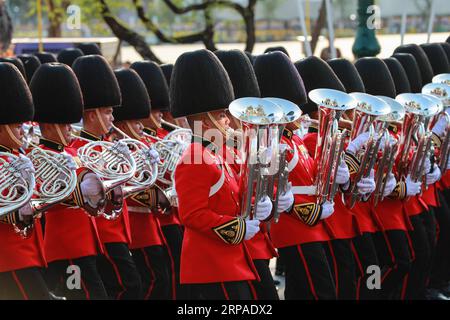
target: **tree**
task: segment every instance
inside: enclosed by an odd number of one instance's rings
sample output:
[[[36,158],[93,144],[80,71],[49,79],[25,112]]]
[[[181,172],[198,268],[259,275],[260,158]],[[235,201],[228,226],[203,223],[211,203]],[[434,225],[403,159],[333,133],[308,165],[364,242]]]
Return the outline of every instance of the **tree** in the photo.
[[[0,56],[1,56],[3,52],[7,51],[10,46],[12,38],[13,31],[13,27],[10,15],[9,16],[5,2],[2,0],[0,0]]]

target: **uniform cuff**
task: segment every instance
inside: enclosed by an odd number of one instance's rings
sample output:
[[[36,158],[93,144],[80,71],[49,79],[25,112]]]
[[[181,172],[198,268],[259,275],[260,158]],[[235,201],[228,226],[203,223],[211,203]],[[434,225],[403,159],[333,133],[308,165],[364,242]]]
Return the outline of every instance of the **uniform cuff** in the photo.
[[[235,245],[236,244],[240,244],[244,239],[246,231],[246,224],[244,219],[238,217],[234,219],[212,229],[217,236],[226,243]]]

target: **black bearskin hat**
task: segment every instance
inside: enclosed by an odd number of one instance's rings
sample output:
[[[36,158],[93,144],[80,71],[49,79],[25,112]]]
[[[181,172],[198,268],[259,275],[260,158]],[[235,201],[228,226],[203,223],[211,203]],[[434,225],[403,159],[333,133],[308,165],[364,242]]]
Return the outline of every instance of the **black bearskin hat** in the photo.
[[[396,92],[394,81],[388,68],[386,64],[381,59],[374,57],[366,57],[358,59],[355,63],[355,65],[364,83],[366,89],[366,93],[373,95],[380,95],[395,98]]]
[[[83,53],[85,55],[102,55],[102,53],[100,47],[95,43],[82,43],[78,45],[78,49],[80,49]]]
[[[171,81],[170,94],[171,113],[175,118],[185,116],[208,112],[220,109],[225,109],[234,99],[233,87],[230,79],[224,67],[217,57],[210,51],[204,49],[182,54],[175,63]]]
[[[262,97],[272,97],[286,99],[296,104],[300,107],[307,102],[307,96],[302,79],[294,65],[286,55],[277,51],[258,56],[254,66]]]
[[[334,59],[329,59],[327,62],[341,81],[345,88],[347,93],[358,92],[365,92],[364,84],[357,70],[353,64],[349,60],[342,58],[338,58]]]
[[[14,64],[8,63],[0,63],[0,88],[2,88],[2,96],[0,104],[0,124],[4,124],[21,123],[33,120],[34,109],[32,97],[31,93],[23,76]]]
[[[132,64],[130,68],[135,70],[139,75],[143,81],[147,89],[150,99],[152,105],[152,109],[164,111],[168,110],[169,106],[169,89],[163,72],[161,68],[157,63],[150,61],[140,61]]]
[[[82,56],[84,55],[82,51],[80,49],[76,48],[68,48],[63,50],[57,55],[58,62],[63,63],[69,66],[73,66],[72,65],[77,58]]]
[[[257,79],[252,64],[246,55],[242,51],[236,50],[225,51],[219,50],[214,53],[219,59],[225,68],[233,85],[235,99],[246,97],[260,97],[260,92]]]
[[[61,63],[48,63],[42,65],[36,72],[30,84],[30,89],[32,93],[35,106],[35,110],[34,121],[44,123],[50,123],[67,124],[76,123],[81,120],[83,112],[83,100],[81,90],[76,75],[70,67]]]
[[[400,62],[396,59],[392,57],[384,59],[383,59],[389,70],[394,81],[396,91],[396,95],[403,93],[407,93],[411,92],[411,89],[408,77],[405,70]]]
[[[433,70],[429,60],[426,54],[422,48],[416,44],[409,44],[400,46],[395,49],[394,53],[409,53],[413,55],[419,67],[421,73],[422,81],[422,85],[424,85],[431,82],[433,77]]]
[[[57,62],[57,60],[54,54],[49,52],[35,52],[34,55],[38,58],[41,63],[42,64],[46,63]]]
[[[97,55],[88,55],[77,58],[72,66],[73,69],[78,79],[83,95],[85,109],[91,109],[107,107],[117,107],[121,105],[121,97],[119,85],[112,69],[104,57]]]
[[[309,92],[314,89],[323,88],[333,89],[346,92],[345,87],[331,68],[325,61],[320,58],[313,56],[311,56],[304,59],[297,61],[295,65],[303,81],[306,91]],[[307,113],[317,111],[317,105],[308,99],[308,101],[306,105],[301,106],[302,112]]]
[[[17,68],[21,73],[23,77],[27,80],[27,77],[23,62],[20,59],[12,57],[6,58],[1,58],[0,56],[0,62],[4,62],[11,63],[17,67]]]
[[[392,56],[399,61],[402,65],[405,71],[409,81],[410,87],[412,93],[420,93],[422,89],[422,79],[419,67],[413,55],[404,53],[399,53]]]
[[[114,71],[120,87],[122,98],[121,108],[115,108],[113,113],[115,121],[132,120],[145,119],[149,117],[151,109],[150,100],[149,96],[144,83],[137,73],[137,72],[132,69],[126,69],[122,68]]]
[[[27,54],[22,54],[24,55],[19,55],[18,57],[22,62],[23,63],[27,78],[27,83],[31,82],[32,77],[37,69],[39,68],[41,64],[38,58],[35,56]]]
[[[170,87],[170,83],[174,64],[163,64],[161,65],[160,66],[161,70],[162,70],[167,83],[168,87]]]
[[[450,73],[450,64],[448,60],[447,55],[443,48],[440,44],[436,43],[430,43],[428,44],[422,44],[421,46],[424,51],[425,52],[432,67],[434,75],[445,73]]]
[[[447,58],[450,64],[450,43],[444,42],[443,42],[441,43],[440,44],[446,54]]]
[[[273,47],[269,47],[263,52],[266,53],[275,52],[279,51],[283,53],[289,57],[290,57],[290,56],[286,48],[282,46],[277,46]]]

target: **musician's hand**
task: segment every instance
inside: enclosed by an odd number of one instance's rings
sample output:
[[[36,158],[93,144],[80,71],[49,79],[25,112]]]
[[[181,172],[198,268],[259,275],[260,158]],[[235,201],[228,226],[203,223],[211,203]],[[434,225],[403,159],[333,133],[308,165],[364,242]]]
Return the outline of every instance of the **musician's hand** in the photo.
[[[362,178],[357,184],[358,192],[361,194],[369,194],[373,192],[375,190],[376,186],[374,179],[374,171],[373,168],[368,178]]]
[[[449,170],[450,168],[450,158],[449,156],[447,163],[446,169]]]
[[[98,178],[94,173],[88,173],[84,176],[80,185],[81,191],[84,198],[89,205],[94,208],[97,208],[98,204],[102,199],[103,195],[103,191],[100,180]]]
[[[258,233],[260,229],[259,224],[260,226],[260,221],[258,220],[247,220],[245,221],[246,225],[246,231],[244,239],[246,240],[250,240],[252,238]]]
[[[272,202],[268,196],[264,196],[257,204],[255,214],[255,219],[262,221],[266,220],[270,215],[272,210]]]
[[[341,161],[341,162],[338,168],[336,178],[336,183],[342,185],[342,184],[346,184],[349,180],[350,179],[350,175],[348,167],[345,161]]]
[[[437,136],[442,137],[444,136],[446,127],[447,127],[447,122],[445,118],[441,116],[439,120],[437,121],[432,130],[432,132],[436,134]]]
[[[431,169],[431,161],[429,157],[427,157],[426,159],[425,157],[424,170],[426,174],[430,173]]]
[[[354,155],[363,147],[369,138],[369,132],[365,132],[359,135],[354,139],[350,142],[346,150],[348,152]]]
[[[32,223],[34,218],[33,215],[34,213],[32,207],[28,202],[26,205],[22,207],[18,210],[19,214],[19,217],[20,221],[21,221],[28,225]]]
[[[24,155],[20,154],[18,160],[11,164],[14,166],[18,169],[25,178],[25,179],[29,180],[29,175],[31,175],[35,173],[35,169],[30,159]]]
[[[334,202],[325,201],[322,205],[321,215],[320,219],[322,220],[327,218],[331,216],[334,212]]]
[[[397,182],[395,177],[394,174],[390,173],[387,178],[387,179],[384,192],[382,197],[386,197],[391,194],[394,190],[396,186]]]
[[[408,175],[406,179],[406,188],[407,196],[414,196],[420,193],[421,191],[421,182],[413,182],[411,179],[410,175]]]
[[[158,151],[155,150],[157,149],[151,148],[146,152],[146,155],[152,165],[160,162],[160,159]]]
[[[441,177],[441,172],[439,168],[435,163],[433,167],[433,172],[431,173],[426,174],[426,184],[429,185],[436,183]]]
[[[291,186],[289,183],[289,187],[286,193],[280,195],[279,199],[278,200],[278,204],[277,211],[278,213],[291,211],[290,210],[294,203],[294,196],[292,192]]]
[[[63,158],[64,159],[63,162],[68,169],[72,171],[76,170],[77,169],[77,165],[72,156],[68,154],[64,153],[61,153],[61,155]]]

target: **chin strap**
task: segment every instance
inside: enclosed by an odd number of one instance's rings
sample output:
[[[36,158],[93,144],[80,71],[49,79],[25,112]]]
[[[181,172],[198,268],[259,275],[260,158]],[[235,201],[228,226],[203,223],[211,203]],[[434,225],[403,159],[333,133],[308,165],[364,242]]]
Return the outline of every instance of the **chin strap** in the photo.
[[[6,129],[9,136],[13,142],[19,146],[19,147],[23,145],[23,141],[19,140],[14,134],[11,129],[9,123],[7,126],[6,124]]]
[[[156,119],[153,114],[150,114],[150,118],[153,123],[154,124],[156,128],[160,128],[162,127],[161,125]]]
[[[96,107],[95,112],[95,113],[102,128],[103,132],[108,133],[109,131],[109,130],[106,126],[102,118],[101,117],[98,107],[97,109]]]
[[[127,120],[126,123],[126,125],[128,129],[131,133],[132,137],[138,140],[140,140],[142,138],[134,129]]]
[[[69,143],[67,141],[61,131],[60,127],[56,124],[54,124],[54,126],[58,135],[58,136],[60,139],[60,140],[64,146],[68,146]]]

